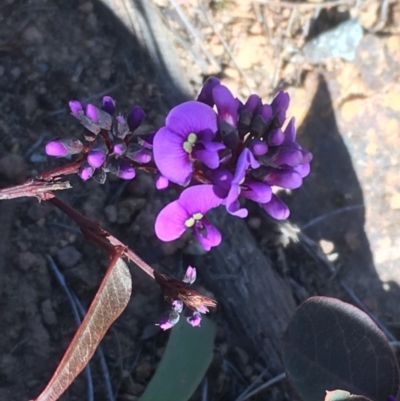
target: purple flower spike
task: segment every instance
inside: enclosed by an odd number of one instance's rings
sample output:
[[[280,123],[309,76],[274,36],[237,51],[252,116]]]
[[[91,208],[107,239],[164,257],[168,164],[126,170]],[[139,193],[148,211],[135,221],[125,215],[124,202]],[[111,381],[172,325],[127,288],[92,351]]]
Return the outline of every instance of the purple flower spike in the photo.
[[[112,115],[115,113],[115,100],[109,96],[104,96],[102,100],[102,110],[103,110],[109,114]]]
[[[93,176],[95,169],[89,165],[85,164],[82,164],[79,170],[78,174],[83,181],[85,181],[89,179]]]
[[[190,181],[192,174],[192,162],[193,158],[197,158],[207,165],[211,170],[217,168],[219,164],[219,158],[218,151],[224,148],[223,144],[211,142],[215,136],[217,129],[217,116],[212,108],[202,103],[195,101],[190,101],[177,106],[171,110],[166,119],[166,126],[162,127],[155,135],[153,143],[153,152],[155,162],[161,174],[171,181],[178,184],[185,185]]]
[[[106,155],[103,151],[99,150],[92,150],[88,153],[87,160],[88,164],[94,168],[98,168],[102,166],[104,163],[106,159]]]
[[[216,78],[214,77],[210,77],[210,78],[206,80],[197,99],[198,101],[206,104],[212,107],[214,106],[213,91],[213,90],[216,86],[220,85],[220,81]]]
[[[226,86],[219,85],[214,87],[212,93],[214,101],[218,111],[218,115],[221,120],[226,122],[232,126],[236,126],[237,122],[238,114],[238,108],[239,104],[238,100],[234,98],[232,94]]]
[[[192,316],[188,318],[187,317],[187,322],[193,327],[199,327],[201,323],[202,318],[200,313],[198,312],[193,312]]]
[[[180,316],[180,314],[175,311],[173,311],[169,313],[168,317],[165,316],[161,318],[158,324],[159,325],[161,329],[165,331],[170,329],[179,322]]]
[[[135,106],[132,110],[130,114],[128,115],[127,120],[128,125],[131,132],[135,131],[139,126],[143,120],[145,116],[145,112],[143,110],[140,106]]]
[[[182,280],[185,283],[189,284],[193,284],[195,281],[197,277],[197,275],[196,268],[192,267],[193,266],[188,266],[185,275]]]
[[[91,104],[88,104],[86,107],[86,116],[91,120],[95,122],[97,122],[99,118],[98,113],[98,108]]]
[[[78,101],[74,100],[69,102],[69,106],[72,114],[76,117],[79,117],[80,113],[83,112],[83,107],[81,103]]]
[[[136,173],[134,169],[131,165],[127,163],[122,161],[119,165],[119,170],[117,176],[122,179],[129,180],[133,179],[135,177]]]
[[[69,153],[65,145],[60,141],[52,141],[46,144],[45,151],[48,156],[61,157],[63,157],[69,154]]]
[[[157,217],[155,225],[155,231],[158,238],[163,241],[171,241],[177,239],[184,233],[187,228],[193,228],[196,236],[199,241],[206,250],[210,250],[212,246],[217,246],[221,241],[221,234],[204,216],[207,211],[220,205],[223,200],[216,196],[211,185],[197,185],[188,188],[183,191],[177,201],[172,202],[163,208]]]
[[[272,217],[278,220],[284,220],[288,218],[290,214],[290,211],[286,204],[281,200],[274,194],[273,193],[271,199],[268,203],[261,205],[266,212]]]
[[[155,180],[155,184],[157,189],[160,190],[166,189],[169,185],[169,180],[165,177],[160,174],[158,174]]]

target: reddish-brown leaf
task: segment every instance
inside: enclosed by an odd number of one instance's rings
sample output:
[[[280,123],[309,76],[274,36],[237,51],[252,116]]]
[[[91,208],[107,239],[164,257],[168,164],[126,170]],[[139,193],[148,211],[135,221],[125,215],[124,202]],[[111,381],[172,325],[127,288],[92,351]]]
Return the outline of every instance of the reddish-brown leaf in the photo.
[[[106,274],[94,299],[82,323],[74,337],[49,383],[39,397],[31,401],[56,401],[70,385],[75,378],[85,367],[94,353],[99,343],[112,323],[116,320],[126,307],[129,301],[132,290],[132,282],[129,270],[125,262],[120,258],[114,257],[111,262]]]

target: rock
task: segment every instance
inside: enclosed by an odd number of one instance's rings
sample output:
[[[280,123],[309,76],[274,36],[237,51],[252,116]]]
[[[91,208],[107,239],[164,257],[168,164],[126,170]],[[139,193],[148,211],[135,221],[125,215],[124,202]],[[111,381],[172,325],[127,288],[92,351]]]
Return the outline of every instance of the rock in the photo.
[[[121,202],[120,203],[118,209],[118,218],[117,220],[118,224],[125,224],[129,222],[134,214],[140,210],[147,203],[146,199],[140,198],[128,198]]]
[[[17,154],[6,153],[0,160],[0,174],[6,177],[10,181],[14,184],[22,183],[26,178],[28,173],[26,164],[23,157]]]
[[[66,248],[60,249],[57,253],[57,257],[58,261],[62,267],[67,268],[71,268],[75,266],[81,259],[82,255],[75,247],[71,246],[64,247]]]
[[[40,220],[45,218],[48,214],[54,210],[54,208],[51,204],[45,203],[39,203],[35,200],[34,202],[28,210],[27,214],[29,218],[30,218],[34,221],[38,222]]]
[[[23,252],[18,254],[18,267],[23,271],[27,271],[31,269],[39,266],[43,264],[43,258],[40,256],[28,251],[29,252]]]
[[[116,222],[118,217],[118,213],[117,209],[115,205],[109,205],[105,207],[104,211],[108,221],[111,223],[115,223]]]
[[[137,366],[135,373],[136,373],[136,377],[138,381],[143,381],[149,378],[150,375],[152,374],[153,368],[151,364],[148,362],[146,361]]]
[[[27,45],[33,45],[42,44],[43,42],[43,36],[37,28],[33,26],[29,26],[23,31],[22,36],[23,39]]]

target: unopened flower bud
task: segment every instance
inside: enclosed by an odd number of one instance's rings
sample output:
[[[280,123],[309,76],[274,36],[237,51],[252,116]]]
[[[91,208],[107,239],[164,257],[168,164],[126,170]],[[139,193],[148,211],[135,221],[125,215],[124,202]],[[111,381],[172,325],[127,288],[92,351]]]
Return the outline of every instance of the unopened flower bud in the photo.
[[[119,139],[115,139],[112,144],[113,153],[119,156],[123,155],[126,151],[127,150],[127,146],[126,143]]]
[[[113,115],[115,111],[115,100],[109,96],[104,96],[102,100],[102,110],[111,115]]]
[[[160,174],[159,173],[156,177],[155,182],[156,187],[158,190],[162,190],[167,188],[169,185],[169,180],[165,177]]]
[[[145,116],[145,114],[143,110],[140,106],[135,106],[130,113],[127,118],[127,123],[131,132],[135,131],[139,126],[143,120]]]
[[[89,165],[95,168],[98,168],[102,166],[106,159],[106,155],[103,151],[99,150],[91,150],[88,154],[87,159],[87,163],[88,161]]]
[[[254,139],[249,142],[248,146],[254,156],[262,156],[266,154],[268,150],[268,146],[267,145],[264,141],[258,139]]]
[[[83,181],[85,181],[89,179],[93,176],[95,169],[89,165],[85,163],[86,164],[82,164],[79,170],[78,174]]]
[[[186,269],[185,275],[182,280],[185,283],[189,284],[193,284],[195,281],[197,277],[197,275],[196,268],[192,267],[193,266],[188,266],[187,271]]]
[[[47,155],[52,156],[61,157],[81,153],[83,149],[83,145],[81,141],[75,138],[68,138],[57,141],[52,141],[47,144],[45,150]]]
[[[181,313],[183,309],[183,305],[184,305],[182,301],[180,300],[176,300],[172,302],[172,307],[175,312],[180,313]]]
[[[122,179],[129,180],[133,179],[135,177],[136,173],[133,167],[129,164],[125,162],[120,162],[119,166],[119,170],[117,174],[118,177]]]

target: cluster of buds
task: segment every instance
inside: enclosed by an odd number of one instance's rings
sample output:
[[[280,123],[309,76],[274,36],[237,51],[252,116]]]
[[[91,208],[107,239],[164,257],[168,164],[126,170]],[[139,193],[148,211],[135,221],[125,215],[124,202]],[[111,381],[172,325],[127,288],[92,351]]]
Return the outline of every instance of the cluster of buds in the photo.
[[[89,103],[86,107],[78,101],[71,101],[69,104],[72,115],[85,127],[84,135],[87,145],[86,147],[78,138],[67,138],[49,142],[46,146],[46,153],[51,156],[62,157],[77,154],[82,154],[82,161],[78,175],[85,181],[91,178],[102,184],[106,181],[107,172],[126,180],[132,180],[136,175],[134,166],[138,164],[145,164],[151,161],[151,152],[145,138],[134,135],[134,131],[139,127],[145,115],[141,107],[135,106],[126,119],[121,114],[115,115],[115,102],[110,96],[104,96],[101,110]]]
[[[143,110],[137,105],[125,119],[122,115],[115,116],[115,101],[108,96],[104,96],[101,110],[90,104],[86,106],[77,101],[70,102],[71,113],[84,125],[87,147],[75,138],[49,142],[46,147],[46,154],[57,157],[80,153],[82,161],[79,174],[84,181],[92,177],[103,184],[109,171],[119,177],[128,180],[135,177],[135,167],[156,174],[156,188],[163,189],[172,183],[181,190],[178,199],[165,206],[157,217],[155,225],[156,236],[163,241],[171,241],[180,237],[187,229],[191,229],[206,251],[221,243],[221,234],[207,219],[206,212],[223,204],[228,213],[244,219],[249,211],[239,203],[241,198],[247,198],[255,202],[271,216],[279,220],[286,219],[290,212],[288,207],[277,195],[278,189],[293,189],[301,187],[303,178],[309,174],[312,155],[297,143],[294,118],[286,122],[286,114],[289,103],[289,94],[280,91],[270,104],[263,104],[258,95],[252,95],[243,103],[233,96],[231,92],[215,78],[210,78],[204,85],[197,99],[183,103],[173,108],[166,117],[165,125],[156,132],[142,135],[133,135],[145,116]]]
[[[216,301],[208,297],[202,295],[188,286],[192,285],[195,281],[197,276],[196,269],[190,265],[187,269],[182,281],[171,278],[156,272],[155,273],[155,278],[162,290],[165,298],[171,305],[171,310],[167,315],[162,317],[158,324],[161,329],[165,331],[171,328],[178,323],[185,306],[188,310],[192,312],[190,316],[186,318],[187,322],[194,327],[199,327],[202,319],[202,314],[205,314],[209,312],[208,307],[216,307]]]

